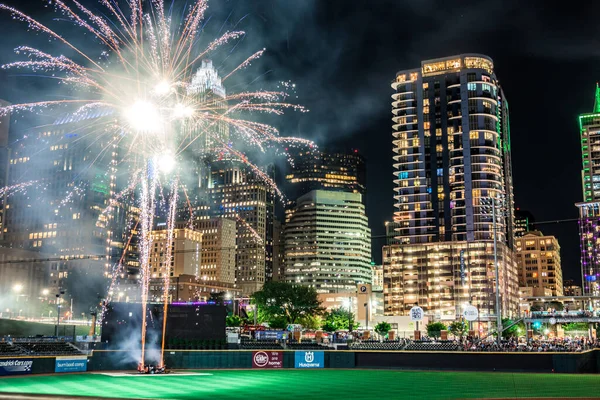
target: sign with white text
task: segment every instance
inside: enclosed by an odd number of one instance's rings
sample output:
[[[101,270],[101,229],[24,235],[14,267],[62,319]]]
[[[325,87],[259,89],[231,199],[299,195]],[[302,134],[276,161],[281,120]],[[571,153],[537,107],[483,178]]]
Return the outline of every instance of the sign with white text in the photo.
[[[55,373],[72,372],[83,372],[87,371],[87,356],[81,356],[79,357],[75,356],[70,356],[66,357],[57,357],[55,361]]]
[[[33,360],[31,359],[0,359],[0,376],[11,375],[15,375],[30,374],[32,370]]]
[[[324,351],[295,351],[295,368],[324,368]]]
[[[283,368],[283,351],[253,351],[252,368]]]

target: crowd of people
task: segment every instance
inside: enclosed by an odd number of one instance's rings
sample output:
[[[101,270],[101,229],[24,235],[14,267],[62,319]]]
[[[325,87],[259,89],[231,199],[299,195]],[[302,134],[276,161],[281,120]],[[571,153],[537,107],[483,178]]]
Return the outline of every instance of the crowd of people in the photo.
[[[472,341],[468,340],[461,344],[463,351],[488,351],[492,352],[496,351],[511,352],[579,352],[596,348],[600,348],[600,341],[596,340],[591,340],[584,337],[578,338],[551,339],[545,340],[531,340],[527,341],[514,339],[503,340],[499,345],[496,341]]]

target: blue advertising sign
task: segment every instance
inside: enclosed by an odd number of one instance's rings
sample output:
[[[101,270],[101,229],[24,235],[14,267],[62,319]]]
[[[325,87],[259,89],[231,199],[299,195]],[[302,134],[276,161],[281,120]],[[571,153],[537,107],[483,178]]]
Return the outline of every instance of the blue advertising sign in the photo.
[[[57,357],[55,363],[55,373],[70,372],[83,372],[87,371],[87,357],[84,356],[80,357],[69,357]]]
[[[258,340],[265,339],[281,340],[283,339],[286,332],[281,330],[277,331],[273,330],[267,330],[265,331],[256,331],[256,337]]]
[[[295,368],[324,368],[324,351],[295,351]]]
[[[30,374],[32,370],[33,360],[31,359],[0,359],[0,376],[11,375],[15,375]]]

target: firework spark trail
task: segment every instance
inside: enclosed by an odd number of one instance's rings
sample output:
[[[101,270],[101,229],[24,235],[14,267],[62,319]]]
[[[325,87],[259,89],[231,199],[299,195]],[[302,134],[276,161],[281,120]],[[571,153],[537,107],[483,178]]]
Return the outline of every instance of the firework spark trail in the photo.
[[[167,220],[167,236],[165,258],[163,262],[164,267],[163,272],[163,320],[160,366],[164,366],[164,353],[166,334],[167,315],[169,298],[171,270],[171,262],[173,258],[172,246],[174,242],[174,230],[177,214],[176,215],[178,192],[178,178],[176,177],[173,181],[170,195],[168,219]]]
[[[150,175],[148,179],[142,179],[141,208],[141,212],[140,219],[141,223],[140,242],[140,254],[141,276],[142,283],[141,287],[142,291],[141,297],[142,305],[142,321],[141,352],[141,358],[142,368],[145,361],[146,322],[147,306],[149,292],[150,268],[150,255],[152,243],[152,237],[151,233],[153,227],[155,207],[155,197],[158,176],[153,170],[152,172],[149,164],[149,173]]]
[[[28,187],[37,183],[39,182],[35,180],[25,182],[13,185],[0,188],[0,196],[8,196],[15,193],[23,193],[26,189]]]
[[[236,218],[244,227],[246,229],[250,232],[255,240],[260,244],[264,244],[264,240],[263,240],[258,232],[243,218],[238,214],[236,214]]]

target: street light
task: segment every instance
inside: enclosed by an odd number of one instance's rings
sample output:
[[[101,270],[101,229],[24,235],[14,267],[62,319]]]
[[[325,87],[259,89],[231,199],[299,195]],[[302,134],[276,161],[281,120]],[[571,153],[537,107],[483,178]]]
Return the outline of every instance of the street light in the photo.
[[[23,287],[23,285],[21,284],[16,284],[13,286],[13,290],[17,293],[20,293],[22,291]]]
[[[65,291],[59,289],[59,293],[56,294],[57,315],[57,321],[55,333],[56,333],[55,336],[58,336],[59,331],[60,315],[60,303],[61,301],[60,296],[65,294]]]
[[[496,291],[495,309],[497,318],[497,339],[499,346],[501,342],[502,330],[500,295],[499,270],[497,254],[497,233],[496,210],[502,203],[502,198],[494,197],[489,198],[480,198],[480,204],[482,209],[482,213],[486,214],[491,211],[493,222],[493,236],[494,256]]]

